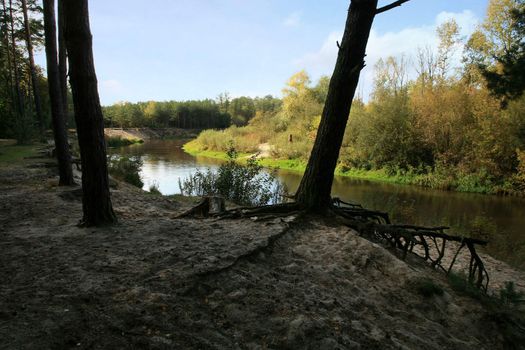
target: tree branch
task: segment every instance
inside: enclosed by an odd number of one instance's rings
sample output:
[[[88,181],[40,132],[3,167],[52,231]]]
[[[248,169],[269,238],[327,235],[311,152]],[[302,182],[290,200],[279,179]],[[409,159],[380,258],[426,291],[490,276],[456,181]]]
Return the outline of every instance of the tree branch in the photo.
[[[376,15],[387,11],[399,6],[400,6],[406,2],[410,1],[408,0],[399,0],[390,4],[377,9],[376,11]]]

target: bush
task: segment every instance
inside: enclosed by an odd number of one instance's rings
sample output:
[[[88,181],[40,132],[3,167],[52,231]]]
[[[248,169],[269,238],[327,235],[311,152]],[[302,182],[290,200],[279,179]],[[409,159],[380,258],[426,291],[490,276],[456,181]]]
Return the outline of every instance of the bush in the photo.
[[[189,196],[205,196],[214,195],[221,196],[228,200],[240,205],[252,205],[254,206],[281,202],[281,195],[283,188],[277,181],[273,173],[268,174],[262,171],[263,167],[260,165],[255,157],[250,157],[245,165],[237,163],[237,152],[232,146],[228,152],[228,161],[220,166],[216,173],[209,168],[205,171],[198,171],[182,181],[179,180],[179,187],[182,194]]]
[[[154,182],[150,184],[149,188],[149,192],[152,194],[158,195],[162,195],[162,194],[159,189],[159,183],[156,181],[152,181]]]
[[[119,180],[124,181],[137,187],[142,188],[144,184],[141,179],[139,173],[143,164],[140,157],[122,157],[114,155],[108,156],[108,170],[111,175]]]

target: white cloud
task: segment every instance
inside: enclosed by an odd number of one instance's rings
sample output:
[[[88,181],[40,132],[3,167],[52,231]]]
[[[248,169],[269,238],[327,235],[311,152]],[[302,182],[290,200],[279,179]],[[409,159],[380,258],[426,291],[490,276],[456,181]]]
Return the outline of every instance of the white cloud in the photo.
[[[299,12],[293,12],[283,21],[283,25],[287,27],[297,27],[300,25],[301,21],[301,13]]]
[[[436,27],[449,19],[455,19],[461,29],[460,35],[466,37],[472,33],[480,21],[471,10],[466,10],[460,13],[443,12],[437,15],[434,23],[430,25],[406,28],[396,32],[379,33],[372,28],[367,48],[366,66],[362,73],[360,85],[366,99],[370,92],[373,80],[373,67],[378,60],[390,56],[398,57],[404,55],[409,58],[416,56],[418,48],[430,47],[436,51],[438,43],[436,32]],[[318,51],[306,54],[293,62],[297,69],[305,69],[315,78],[321,75],[330,75],[334,67],[338,50],[336,42],[341,40],[342,32],[331,32]],[[459,64],[462,49],[458,48],[454,61]]]

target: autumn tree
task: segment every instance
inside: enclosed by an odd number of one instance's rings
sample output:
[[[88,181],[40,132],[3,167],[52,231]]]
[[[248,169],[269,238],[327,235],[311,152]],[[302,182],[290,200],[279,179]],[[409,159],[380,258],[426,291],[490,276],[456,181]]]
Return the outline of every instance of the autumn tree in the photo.
[[[404,0],[397,1],[377,9],[378,0],[351,0],[343,38],[339,45],[339,50],[335,68],[331,78],[327,96],[315,142],[307,165],[306,170],[296,194],[297,203],[308,210],[323,211],[329,208],[331,200],[330,194],[335,170],[355,92],[359,81],[360,73],[365,64],[364,61],[367,43],[374,19],[377,14],[387,11],[408,1]]]
[[[113,210],[110,197],[103,118],[99,97],[92,48],[92,37],[90,29],[87,0],[81,0],[75,1],[69,0],[63,2],[64,28],[69,64],[69,70],[70,82],[73,94],[74,110],[82,165],[83,213],[82,223],[86,226],[96,226],[110,224],[116,222],[116,217]]]
[[[472,34],[468,42],[466,60],[470,64],[469,68],[483,77],[489,88],[495,96],[501,98],[502,105],[506,106],[509,100],[515,99],[521,95],[525,86],[525,75],[523,68],[525,50],[523,40],[525,21],[525,0],[490,0],[486,16],[480,28]]]
[[[73,185],[74,183],[69,145],[68,146],[67,131],[65,121],[65,115],[62,100],[67,97],[62,96],[57,56],[57,49],[54,0],[43,0],[44,15],[45,37],[45,47],[47,63],[47,68],[48,84],[52,117],[52,122],[55,145],[55,150],[59,167],[59,185]]]

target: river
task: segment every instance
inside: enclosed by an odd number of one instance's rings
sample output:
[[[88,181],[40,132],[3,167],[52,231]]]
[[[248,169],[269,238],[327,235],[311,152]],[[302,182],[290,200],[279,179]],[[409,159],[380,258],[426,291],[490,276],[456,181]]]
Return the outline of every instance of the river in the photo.
[[[424,225],[444,225],[452,228],[449,232],[455,234],[465,234],[489,240],[488,253],[516,267],[525,268],[525,199],[521,198],[442,191],[407,185],[398,185],[339,177],[335,177],[332,194],[344,200],[359,203],[367,208],[389,212],[394,222]],[[187,177],[197,169],[216,168],[222,161],[203,157],[194,157],[184,152],[181,148],[184,142],[180,140],[155,140],[130,146],[111,150],[109,152],[129,156],[140,156],[143,161],[141,176],[145,184],[143,189],[148,189],[152,183],[156,183],[162,193],[166,195],[180,193],[178,180]],[[297,189],[302,174],[282,170],[278,172],[278,177],[292,193]]]

